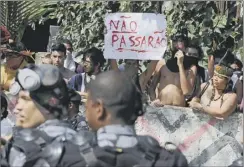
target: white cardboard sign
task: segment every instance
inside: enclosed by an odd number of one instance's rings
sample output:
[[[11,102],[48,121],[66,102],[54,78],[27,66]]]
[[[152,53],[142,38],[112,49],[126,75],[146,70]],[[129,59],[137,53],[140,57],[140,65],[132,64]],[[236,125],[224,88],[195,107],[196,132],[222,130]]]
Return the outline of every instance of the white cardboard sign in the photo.
[[[110,14],[107,14],[105,20],[106,29],[105,40],[105,46],[104,55],[106,59],[126,59],[149,60],[158,60],[162,59],[167,47],[166,30],[166,21],[165,16],[161,14],[145,13],[114,13]]]

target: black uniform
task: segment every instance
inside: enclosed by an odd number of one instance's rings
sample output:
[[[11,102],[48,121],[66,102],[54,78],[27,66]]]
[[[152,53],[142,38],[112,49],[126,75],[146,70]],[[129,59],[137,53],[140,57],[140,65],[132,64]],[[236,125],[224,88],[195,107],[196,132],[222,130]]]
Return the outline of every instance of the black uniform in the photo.
[[[73,130],[69,126],[68,124],[60,122],[59,120],[48,120],[42,125],[35,129],[24,129],[18,130],[11,140],[2,152],[2,159],[5,159],[1,163],[3,166],[7,164],[14,167],[19,166],[25,166],[27,167],[36,165],[39,166],[63,166],[61,167],[70,166],[82,166],[82,160],[79,149],[78,145],[83,145],[87,140],[81,136],[84,134],[79,135]],[[89,135],[86,135],[88,141],[89,139]]]
[[[136,166],[151,167],[151,166],[156,167],[187,167],[188,165],[187,161],[184,155],[177,149],[173,150],[167,150],[164,148],[160,147],[158,142],[153,138],[149,136],[137,136],[132,126],[113,125],[109,125],[99,129],[95,136],[94,134],[93,140],[89,140],[90,142],[82,146],[80,151],[83,156],[82,166],[87,166],[118,167],[132,167]]]
[[[44,123],[37,125],[39,127],[23,128],[17,128],[10,142],[8,142],[4,149],[1,150],[1,164],[7,166],[16,167],[16,166],[20,167],[25,166],[25,167],[36,166],[50,167],[63,166],[61,167],[81,166],[81,160],[82,160],[79,149],[79,145],[83,145],[86,141],[82,136],[90,137],[88,134],[82,134],[78,135],[65,121],[60,121],[67,116],[69,103],[68,89],[59,70],[56,66],[48,65],[48,64],[37,66],[33,64],[23,69],[18,71],[15,78],[15,81],[10,88],[10,92],[14,95],[18,94],[20,90],[28,91],[30,98],[44,108],[46,110],[38,110],[45,117],[47,112],[55,119],[47,119]],[[29,82],[25,78],[29,78],[34,82]]]
[[[67,120],[71,125],[74,130],[78,131],[87,130],[85,131],[89,130],[89,127],[87,122],[86,121],[85,117],[79,112],[79,113],[72,118],[73,119]]]

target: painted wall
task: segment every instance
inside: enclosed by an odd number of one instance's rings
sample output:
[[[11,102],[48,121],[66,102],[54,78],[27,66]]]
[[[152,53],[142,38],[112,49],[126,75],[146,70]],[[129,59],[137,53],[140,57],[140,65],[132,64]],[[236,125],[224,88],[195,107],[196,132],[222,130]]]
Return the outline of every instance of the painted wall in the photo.
[[[186,108],[168,106],[161,108],[148,107],[148,112],[137,120],[136,127],[137,133],[141,135],[150,135],[156,138],[163,147],[165,142],[170,141],[177,145],[186,157],[191,167],[192,166],[228,166],[235,160],[241,156],[242,150],[241,142],[243,137],[243,113],[234,113],[225,120],[218,120],[206,114]]]

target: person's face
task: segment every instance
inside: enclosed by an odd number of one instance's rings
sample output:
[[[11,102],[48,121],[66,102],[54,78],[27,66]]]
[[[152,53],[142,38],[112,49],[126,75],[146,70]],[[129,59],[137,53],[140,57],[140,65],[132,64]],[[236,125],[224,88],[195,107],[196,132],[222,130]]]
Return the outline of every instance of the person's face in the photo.
[[[198,52],[196,48],[187,48],[186,51],[186,55],[190,57],[193,57],[198,59],[199,57],[199,56]]]
[[[24,56],[14,53],[6,53],[9,54],[6,58],[6,63],[7,67],[11,69],[16,70],[19,68],[22,63],[24,59]]]
[[[49,57],[43,57],[42,60],[42,64],[52,64],[52,59]]]
[[[68,44],[64,43],[66,50],[66,55],[72,54],[73,49],[72,48],[70,45],[71,44]]]
[[[87,73],[91,73],[95,70],[95,66],[94,65],[89,57],[86,57],[84,61],[83,59],[83,63],[84,71]]]
[[[18,126],[24,128],[33,128],[38,126],[44,122],[45,122],[45,119],[38,108],[29,95],[30,94],[26,91],[20,91],[18,95],[18,98],[17,103],[14,109],[14,113],[16,116],[16,126]]]
[[[224,90],[226,87],[228,79],[227,78],[222,76],[215,73],[214,72],[213,81],[213,85],[216,89],[220,90]]]
[[[65,58],[66,57],[63,52],[55,51],[53,51],[51,55],[51,60],[53,64],[54,65],[58,67],[63,67]]]
[[[172,41],[173,49],[185,51],[185,44],[183,40],[181,39],[176,39],[178,40],[174,40]]]
[[[88,91],[88,97],[86,103],[86,111],[85,116],[86,114],[86,120],[91,128],[91,129],[95,131],[102,127],[106,125],[105,120],[105,119],[109,117],[108,113],[105,112],[104,108],[102,103],[98,101],[99,102],[95,102],[91,99],[90,94]]]

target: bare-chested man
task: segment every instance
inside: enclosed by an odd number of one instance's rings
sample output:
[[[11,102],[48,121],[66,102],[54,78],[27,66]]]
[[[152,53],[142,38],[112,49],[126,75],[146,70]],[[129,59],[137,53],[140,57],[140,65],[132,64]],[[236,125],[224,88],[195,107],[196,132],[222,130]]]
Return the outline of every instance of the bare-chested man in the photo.
[[[198,52],[197,49],[192,48],[188,48],[187,50],[186,48],[186,55],[181,51],[176,52],[175,56],[170,59],[166,62],[166,65],[162,66],[159,73],[154,78],[152,82],[152,84],[150,88],[151,90],[151,96],[150,94],[151,100],[157,99],[152,103],[158,106],[167,105],[182,106],[182,107],[186,106],[185,98],[190,95],[192,94],[195,82],[197,72],[197,68],[195,64],[196,64],[198,56]],[[155,90],[158,84],[159,82],[159,85],[156,91]]]
[[[237,105],[237,95],[232,90],[232,86],[230,83],[231,77],[233,73],[232,69],[222,65],[216,65],[214,71],[214,75],[212,79],[208,82],[201,85],[201,91],[197,97],[193,98],[191,102],[189,102],[189,106],[194,109],[196,109],[209,114],[217,118],[224,119],[230,115],[236,109]]]

